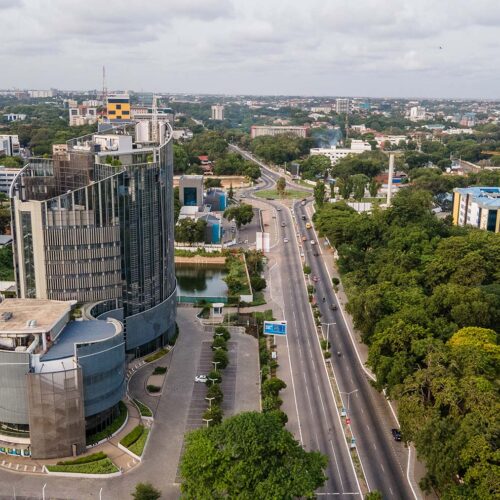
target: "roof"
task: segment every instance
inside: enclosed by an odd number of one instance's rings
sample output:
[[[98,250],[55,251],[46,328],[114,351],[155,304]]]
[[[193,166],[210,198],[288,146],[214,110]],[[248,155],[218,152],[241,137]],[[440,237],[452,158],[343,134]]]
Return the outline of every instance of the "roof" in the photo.
[[[12,243],[13,239],[14,238],[10,235],[0,235],[0,246],[4,246],[9,244]]]
[[[80,343],[90,343],[107,339],[117,334],[116,323],[99,320],[89,320],[87,321],[73,321],[69,322],[57,338],[57,340],[41,358],[41,361],[47,361],[69,357],[75,354],[75,344]]]
[[[50,331],[61,318],[70,311],[74,301],[59,301],[44,299],[26,299],[10,298],[3,300],[0,304],[0,315],[5,312],[12,312],[12,317],[6,321],[0,321],[0,333],[42,333]],[[32,327],[27,326],[27,321],[35,320],[36,324]]]
[[[16,282],[14,281],[0,281],[0,292],[15,292],[16,290]]]
[[[474,202],[478,204],[483,207],[491,208],[496,209],[500,209],[500,187],[491,187],[471,186],[473,187],[461,188],[455,188],[454,191],[462,195],[468,195],[472,196]]]

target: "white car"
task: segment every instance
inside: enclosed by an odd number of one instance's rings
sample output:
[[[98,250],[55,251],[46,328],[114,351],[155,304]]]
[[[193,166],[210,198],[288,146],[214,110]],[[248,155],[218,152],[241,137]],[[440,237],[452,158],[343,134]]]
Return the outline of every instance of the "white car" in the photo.
[[[207,376],[205,375],[199,375],[195,377],[195,382],[206,383],[207,381]]]
[[[316,244],[315,240],[312,240],[310,241],[311,245],[315,245]]]
[[[286,243],[290,242],[289,241],[288,238],[284,238],[283,242]]]
[[[281,207],[277,207],[276,209],[277,211],[281,211],[282,210]]]

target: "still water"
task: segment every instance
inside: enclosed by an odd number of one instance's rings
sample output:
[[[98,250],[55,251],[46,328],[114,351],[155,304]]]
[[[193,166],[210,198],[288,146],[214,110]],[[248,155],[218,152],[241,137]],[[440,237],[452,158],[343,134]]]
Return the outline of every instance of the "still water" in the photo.
[[[227,297],[227,286],[223,279],[226,273],[224,267],[217,267],[200,265],[194,266],[190,264],[184,265],[176,264],[177,290],[177,295],[191,297]]]

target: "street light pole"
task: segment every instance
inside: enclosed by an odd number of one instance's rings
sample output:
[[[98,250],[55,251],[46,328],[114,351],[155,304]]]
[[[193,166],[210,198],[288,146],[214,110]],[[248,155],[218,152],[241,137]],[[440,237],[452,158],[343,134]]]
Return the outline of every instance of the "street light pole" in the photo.
[[[205,397],[205,399],[209,401],[210,407],[211,409],[212,401],[213,400],[217,398],[214,397]]]
[[[45,489],[47,485],[47,484],[46,482],[43,486],[42,491],[42,500],[45,500]]]
[[[102,492],[103,488],[101,486],[99,493],[99,500],[102,500]]]
[[[321,323],[322,325],[326,325],[327,327],[327,350],[329,347],[329,329],[330,325],[334,325],[337,323],[333,322],[331,323]]]
[[[217,365],[221,362],[219,361],[212,361],[212,364],[213,362],[215,368],[215,372],[217,372]]]
[[[213,421],[213,419],[201,419],[206,422],[207,426],[208,429],[209,426],[209,422]]]
[[[358,389],[355,389],[355,390],[348,392],[340,392],[340,394],[348,395],[347,396],[347,415],[349,415],[349,409],[350,395],[354,393],[358,392]]]

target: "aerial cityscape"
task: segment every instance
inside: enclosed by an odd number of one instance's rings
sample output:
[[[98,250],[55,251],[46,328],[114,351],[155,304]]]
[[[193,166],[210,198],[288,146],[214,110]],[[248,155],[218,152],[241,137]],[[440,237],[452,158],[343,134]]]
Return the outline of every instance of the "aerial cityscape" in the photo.
[[[0,499],[260,499],[329,498],[379,500],[495,499],[500,497],[499,433],[500,297],[500,5],[491,0],[423,2],[384,0],[285,2],[202,0],[134,3],[128,1],[39,3],[32,0],[1,0],[0,105]]]

